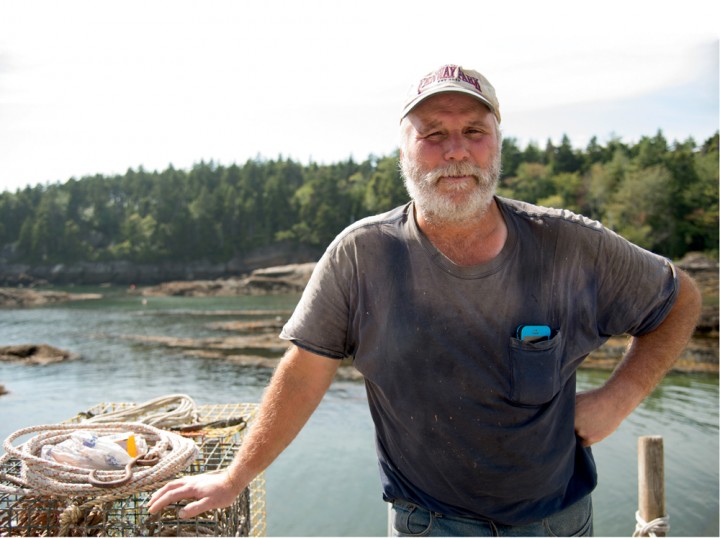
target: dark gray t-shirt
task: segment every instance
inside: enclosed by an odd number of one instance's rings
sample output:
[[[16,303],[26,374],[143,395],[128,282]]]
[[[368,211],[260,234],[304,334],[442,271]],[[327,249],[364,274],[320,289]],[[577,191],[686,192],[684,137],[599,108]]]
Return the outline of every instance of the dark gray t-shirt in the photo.
[[[357,369],[364,375],[371,413],[375,424],[378,456],[385,500],[401,498],[443,513],[487,518],[505,524],[521,524],[541,519],[577,501],[597,485],[591,450],[580,447],[574,432],[575,371],[584,358],[613,334],[641,335],[656,328],[674,303],[677,287],[674,268],[667,260],[639,248],[595,222],[565,211],[547,209],[496,197],[508,229],[506,244],[498,256],[488,263],[470,267],[457,266],[436,249],[418,229],[411,204],[355,223],[337,237],[319,262],[297,308],[280,335],[315,353],[337,359],[351,356]],[[520,324],[549,325],[554,333],[550,340],[531,344],[515,339],[516,329]]]

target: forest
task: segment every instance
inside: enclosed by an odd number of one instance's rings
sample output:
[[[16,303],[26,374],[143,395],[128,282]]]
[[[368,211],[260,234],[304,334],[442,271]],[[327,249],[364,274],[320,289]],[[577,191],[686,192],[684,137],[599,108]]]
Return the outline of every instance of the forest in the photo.
[[[382,157],[371,156],[362,163],[349,160],[332,164],[302,164],[280,156],[272,160],[258,157],[242,164],[220,165],[212,161],[196,163],[190,170],[175,169],[171,164],[163,172],[129,168],[124,175],[98,175],[0,193],[0,263],[47,264],[119,260],[141,263],[204,261],[221,262],[263,246],[282,241],[293,241],[316,247],[328,244],[341,229],[358,219],[390,209],[407,201],[395,154]],[[585,148],[576,149],[566,135],[558,145],[548,140],[544,147],[532,142],[521,148],[514,137],[503,140],[502,171],[498,194],[550,207],[561,207],[600,221],[639,246],[677,260],[690,251],[701,251],[718,258],[718,133],[700,144],[691,139],[669,142],[660,131],[628,145],[616,137],[601,145],[594,137]]]

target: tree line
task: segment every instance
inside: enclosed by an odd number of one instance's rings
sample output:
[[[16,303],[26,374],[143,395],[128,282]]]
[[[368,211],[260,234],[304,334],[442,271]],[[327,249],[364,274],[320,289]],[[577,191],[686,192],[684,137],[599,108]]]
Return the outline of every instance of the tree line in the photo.
[[[326,246],[341,229],[358,219],[400,205],[408,200],[399,172],[397,153],[382,157],[371,156],[363,162],[346,161],[327,165],[314,163],[304,165],[281,156],[275,159],[254,158],[243,164],[222,165],[203,161],[184,171],[170,166],[163,171],[129,170],[123,175],[98,175],[0,193],[0,260],[37,264],[124,260],[141,263],[200,261],[222,262],[254,249],[282,241],[293,241],[313,246]],[[566,135],[557,146],[549,140],[543,148],[532,142],[521,148],[514,137],[503,140],[501,195],[552,207],[562,207],[598,220],[640,246],[677,260],[689,251],[703,251],[717,257],[718,245],[718,132],[699,146],[693,139],[669,143],[660,131],[628,145],[616,137],[601,145],[594,137],[584,149],[575,149]]]

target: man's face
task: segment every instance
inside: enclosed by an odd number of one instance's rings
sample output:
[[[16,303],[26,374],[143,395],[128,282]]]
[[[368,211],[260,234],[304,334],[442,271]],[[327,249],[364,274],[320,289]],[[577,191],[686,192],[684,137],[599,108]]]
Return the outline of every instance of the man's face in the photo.
[[[401,166],[407,189],[425,219],[429,221],[456,223],[484,214],[492,200],[500,173],[500,147],[496,119],[490,110],[473,97],[458,93],[442,93],[428,98],[414,109],[403,122],[403,147],[401,157]]]

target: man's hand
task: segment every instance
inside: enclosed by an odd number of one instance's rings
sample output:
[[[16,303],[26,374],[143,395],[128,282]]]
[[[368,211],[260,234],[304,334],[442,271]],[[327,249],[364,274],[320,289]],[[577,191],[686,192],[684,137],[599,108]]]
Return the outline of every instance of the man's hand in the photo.
[[[179,511],[179,518],[191,518],[208,510],[230,506],[241,491],[230,480],[226,472],[219,472],[184,477],[173,481],[167,484],[153,494],[148,504],[149,512],[153,514],[159,513],[168,505],[186,499],[194,500]]]
[[[604,387],[576,394],[575,431],[581,442],[582,446],[589,446],[602,440],[614,432],[625,418],[625,414],[620,410],[616,408],[612,401],[608,401]]]

